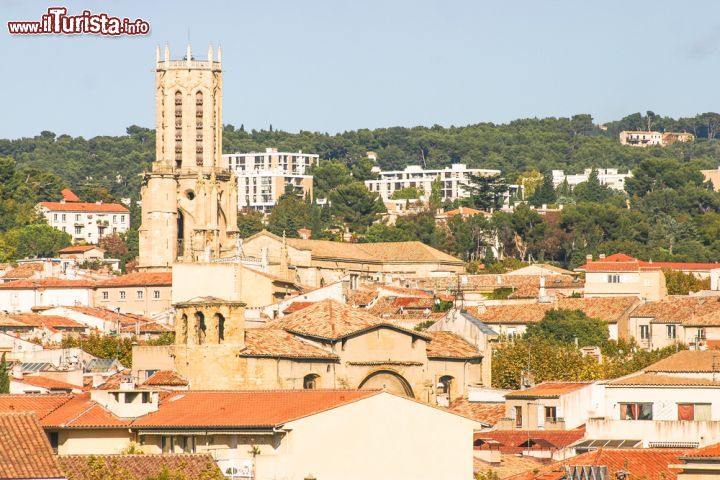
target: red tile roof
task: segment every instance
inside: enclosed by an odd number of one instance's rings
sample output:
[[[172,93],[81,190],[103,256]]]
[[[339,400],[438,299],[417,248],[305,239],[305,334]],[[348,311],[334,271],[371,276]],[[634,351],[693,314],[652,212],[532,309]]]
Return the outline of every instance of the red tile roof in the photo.
[[[29,278],[33,276],[37,273],[42,272],[44,268],[43,264],[39,263],[23,263],[5,273],[2,278],[7,280],[12,279],[24,279]]]
[[[380,318],[360,309],[352,308],[333,300],[323,300],[274,322],[272,326],[280,328],[295,334],[329,340],[338,340],[357,333],[382,327],[403,331],[417,337],[428,339],[428,335],[415,331],[405,329],[396,325],[386,323]]]
[[[80,202],[80,198],[71,190],[67,188],[61,190],[61,194],[62,198],[65,202]]]
[[[665,373],[707,373],[720,372],[720,353],[716,350],[682,350],[647,367],[643,371],[647,373],[652,373],[656,372]]]
[[[0,478],[7,479],[58,479],[64,477],[53,455],[52,449],[47,437],[34,414],[28,413],[2,413],[0,417]]]
[[[96,283],[88,280],[51,278],[46,278],[44,279],[37,279],[17,280],[5,283],[0,283],[0,289],[46,289],[51,288],[55,289],[60,288],[91,288],[95,287]]]
[[[542,446],[546,449],[562,449],[576,442],[585,436],[585,428],[581,427],[573,430],[497,430],[477,432],[474,435],[474,440],[492,440],[500,443],[500,451],[503,453],[519,453],[527,449],[522,447],[529,439]]]
[[[75,385],[39,375],[26,375],[21,379],[13,379],[14,381],[19,382],[36,387],[47,389],[53,391],[64,391],[71,392],[74,390],[83,390],[82,386]]]
[[[107,321],[114,322],[120,321],[121,326],[133,326],[138,322],[149,322],[150,318],[128,313],[121,313],[108,309],[100,307],[72,306],[63,306],[63,308]]]
[[[74,396],[64,404],[41,419],[40,422],[43,427],[84,428],[104,427],[109,428],[116,428],[127,427],[132,423],[131,420],[123,419],[116,417],[97,403],[90,399],[90,393],[83,393]]]
[[[131,322],[123,322],[123,327],[120,328],[121,332],[129,333],[152,334],[172,332],[172,328],[157,322],[136,320]]]
[[[160,370],[155,373],[146,379],[143,385],[148,386],[185,386],[189,385],[188,381],[173,370]]]
[[[129,213],[129,210],[124,206],[120,204],[108,203],[107,204],[103,203],[98,204],[96,203],[72,202],[65,203],[59,202],[41,202],[40,205],[50,211],[54,211],[98,213]]]
[[[608,470],[606,478],[615,478],[617,471],[628,471],[630,479],[661,480],[676,480],[678,471],[669,469],[669,465],[680,463],[680,459],[687,450],[666,448],[654,449],[601,449],[585,453],[557,463],[508,478],[515,480],[541,479],[546,480],[564,478],[565,472],[563,466],[606,466]]]
[[[134,272],[125,275],[114,277],[110,279],[99,282],[97,287],[133,286],[172,286],[172,272]]]
[[[505,407],[504,403],[493,403],[471,402],[465,397],[459,397],[451,402],[449,409],[460,414],[474,419],[480,422],[494,426],[497,422],[505,416]]]
[[[66,394],[25,395],[5,394],[0,394],[0,413],[32,412],[36,414],[38,419],[42,419],[72,399],[74,395]]]
[[[245,348],[239,352],[239,356],[248,357],[296,358],[308,358],[330,361],[336,361],[339,357],[333,353],[306,342],[279,328],[254,328],[245,330]]]
[[[132,425],[139,427],[188,427],[267,428],[279,426],[285,423],[375,395],[378,391],[348,390],[288,390],[284,391],[184,391],[167,397],[158,411],[137,419]]]
[[[568,393],[587,387],[593,383],[591,382],[545,382],[525,390],[520,390],[511,392],[505,395],[506,399],[531,397],[534,398],[556,398],[564,394]]]
[[[166,478],[161,474],[165,471],[169,472],[168,478],[180,478],[213,480],[225,478],[210,454],[142,454],[140,455],[61,455],[56,458],[63,472],[72,480],[95,480],[102,477],[98,475],[107,472],[106,476],[112,474],[114,478],[122,478],[128,480],[145,480],[149,478]]]
[[[62,254],[83,253],[94,249],[99,250],[104,252],[105,250],[95,245],[71,245],[73,246],[66,247],[58,251],[58,253]]]
[[[456,334],[448,331],[436,331],[432,332],[428,332],[431,336],[431,341],[427,343],[426,349],[428,358],[459,359],[475,359],[482,358],[482,354],[478,349]]]
[[[701,448],[690,450],[682,456],[683,458],[687,457],[692,458],[720,458],[720,443],[715,443]]]
[[[680,377],[673,375],[662,375],[649,373],[647,374],[642,374],[610,381],[607,385],[608,388],[617,387],[626,387],[630,386],[637,387],[709,387],[720,388],[720,382],[701,378]]]
[[[605,298],[559,298],[556,302],[550,303],[525,304],[517,305],[496,305],[485,307],[484,311],[476,307],[470,309],[473,316],[487,324],[519,324],[536,323],[542,320],[546,312],[555,309],[581,310],[590,317],[600,319],[609,323],[615,323],[625,316],[630,314],[631,309],[640,301],[634,297],[609,297]]]
[[[296,301],[292,303],[283,311],[284,314],[288,314],[293,313],[311,305],[315,303],[316,302],[302,301]]]
[[[720,297],[670,296],[663,300],[655,302],[649,302],[636,308],[630,315],[634,318],[652,318],[654,322],[662,322],[681,323],[688,326],[695,326],[720,325]]]
[[[720,268],[720,263],[666,262],[645,261],[620,253],[609,256],[603,259],[592,260],[576,269],[578,271],[632,271],[655,270],[665,269],[674,270],[708,270]]]
[[[68,318],[56,315],[24,314],[12,314],[7,315],[12,319],[29,326],[38,327],[43,327],[55,330],[62,329],[69,329],[82,330],[86,328],[86,326],[80,323],[74,321]]]

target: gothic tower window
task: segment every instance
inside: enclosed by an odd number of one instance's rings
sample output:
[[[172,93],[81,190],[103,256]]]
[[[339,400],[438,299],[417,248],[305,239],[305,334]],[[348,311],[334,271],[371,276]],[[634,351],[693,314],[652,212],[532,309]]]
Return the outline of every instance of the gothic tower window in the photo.
[[[196,165],[201,166],[203,165],[203,148],[202,144],[203,140],[203,95],[201,91],[196,92]]]
[[[179,168],[182,164],[182,94],[180,91],[176,91],[175,96],[175,165]]]

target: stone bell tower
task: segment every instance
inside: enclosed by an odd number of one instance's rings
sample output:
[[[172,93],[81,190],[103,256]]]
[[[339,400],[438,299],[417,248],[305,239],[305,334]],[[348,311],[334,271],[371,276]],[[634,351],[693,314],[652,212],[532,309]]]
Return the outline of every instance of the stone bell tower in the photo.
[[[195,60],[189,44],[184,59],[171,60],[169,48],[166,44],[162,60],[159,46],[156,53],[156,156],[150,172],[144,173],[141,190],[142,208],[142,221],[139,233],[139,269],[148,270],[168,269],[174,262],[206,261],[234,255],[238,236],[237,221],[237,180],[222,158],[222,78],[220,49],[215,60],[212,46],[208,47],[208,60]]]

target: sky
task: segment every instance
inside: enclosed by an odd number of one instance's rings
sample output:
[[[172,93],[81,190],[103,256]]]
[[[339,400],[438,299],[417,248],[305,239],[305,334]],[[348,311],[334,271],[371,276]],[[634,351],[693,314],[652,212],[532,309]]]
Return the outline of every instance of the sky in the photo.
[[[631,1],[443,0],[245,0],[223,1],[154,0],[58,1],[0,0],[0,49],[5,61],[0,73],[4,107],[0,116],[0,139],[33,136],[44,130],[78,136],[121,135],[130,124],[154,128],[154,77],[155,45],[169,43],[173,59],[182,57],[189,38],[196,57],[205,58],[209,43],[223,47],[223,122],[258,129],[307,130],[333,133],[361,128],[464,125],[485,122],[505,123],[518,118],[560,116],[589,112],[598,123],[615,120],[633,112],[651,110],[659,114],[676,117],[720,110],[720,20],[713,1]],[[149,36],[21,36],[8,34],[7,21],[38,20],[50,6],[66,6],[72,15],[85,10],[150,22]]]

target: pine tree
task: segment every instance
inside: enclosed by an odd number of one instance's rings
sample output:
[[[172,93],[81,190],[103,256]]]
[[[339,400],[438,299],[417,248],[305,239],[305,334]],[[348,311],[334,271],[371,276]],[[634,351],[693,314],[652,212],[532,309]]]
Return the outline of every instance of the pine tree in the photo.
[[[535,190],[530,200],[531,204],[538,207],[554,203],[556,200],[556,196],[552,176],[549,172],[543,175],[543,182],[540,187]]]

